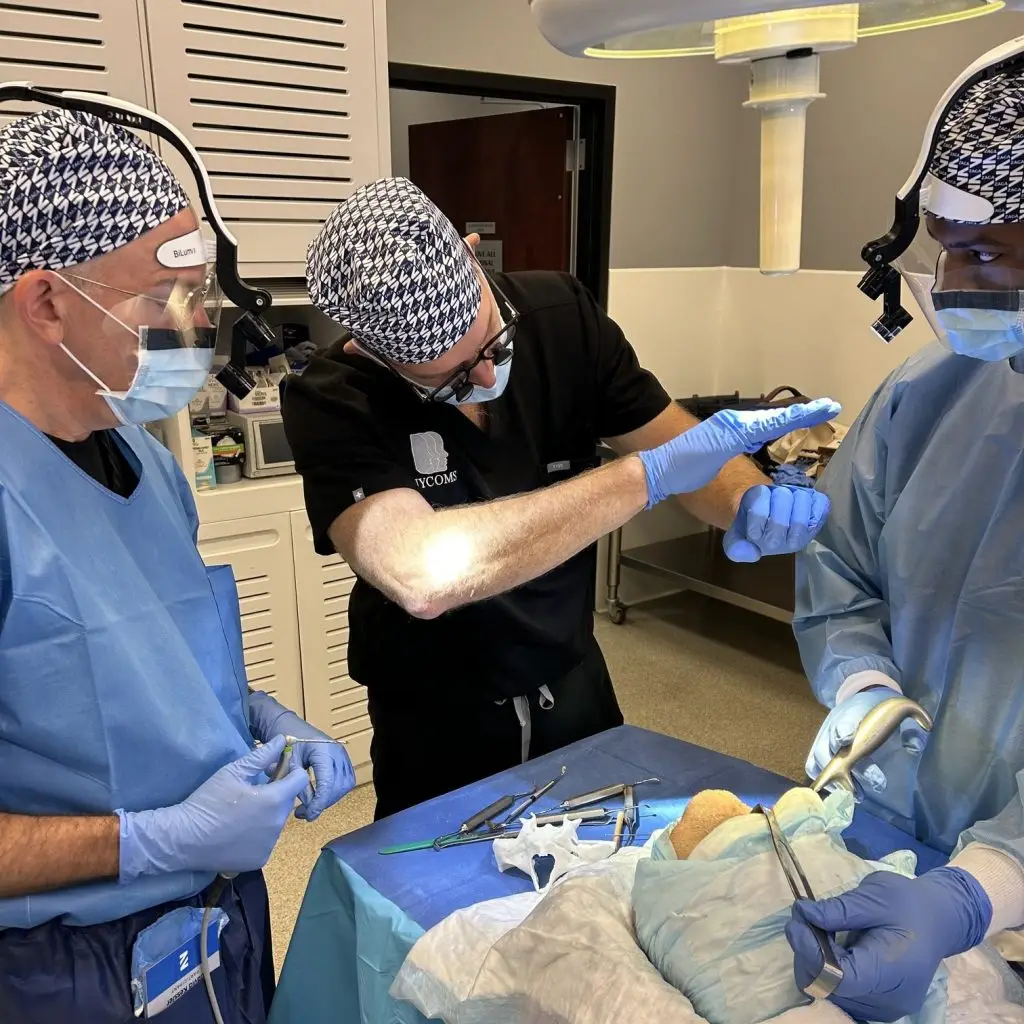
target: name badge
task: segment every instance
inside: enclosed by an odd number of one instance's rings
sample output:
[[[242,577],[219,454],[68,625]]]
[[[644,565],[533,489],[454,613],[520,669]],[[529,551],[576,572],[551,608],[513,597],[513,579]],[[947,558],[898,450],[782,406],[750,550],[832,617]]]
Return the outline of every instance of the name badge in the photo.
[[[132,985],[136,1017],[151,1018],[160,1014],[202,981],[200,930],[202,908],[180,908],[162,918],[138,937],[133,952],[133,970]],[[220,932],[227,922],[227,915],[218,908],[211,914],[207,929],[207,945],[208,961],[211,974],[220,966]],[[176,942],[164,941],[176,932]]]

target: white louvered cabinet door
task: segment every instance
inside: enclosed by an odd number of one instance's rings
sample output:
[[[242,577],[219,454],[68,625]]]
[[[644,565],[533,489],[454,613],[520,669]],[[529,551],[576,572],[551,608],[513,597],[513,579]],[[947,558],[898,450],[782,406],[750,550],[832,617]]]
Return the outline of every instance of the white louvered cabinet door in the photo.
[[[378,59],[386,62],[386,40],[376,38],[374,0],[147,0],[156,110],[187,134],[207,165],[220,211],[239,243],[239,263],[253,276],[289,276],[282,265],[289,264],[296,275],[304,274],[307,244],[334,207],[359,185],[381,174]],[[161,151],[173,161],[166,144]]]
[[[113,95],[144,106],[147,102],[143,64],[143,46],[136,0],[59,0],[55,3],[44,0],[0,0],[0,82],[27,81],[40,88],[81,90]],[[15,117],[34,112],[39,107],[21,103],[5,103],[0,109],[0,127]]]
[[[347,659],[349,636],[348,606],[355,579],[354,571],[337,555],[326,558],[317,555],[313,546],[311,532],[305,512],[292,512],[291,516],[304,694],[307,719],[314,725],[345,744],[356,770],[358,783],[369,781],[371,728],[366,705],[366,691],[349,676]]]
[[[300,715],[304,715],[290,520],[288,512],[225,522],[205,524],[200,527],[199,551],[207,565],[230,564],[233,570],[239,594],[245,663],[249,684],[274,696],[284,705]]]

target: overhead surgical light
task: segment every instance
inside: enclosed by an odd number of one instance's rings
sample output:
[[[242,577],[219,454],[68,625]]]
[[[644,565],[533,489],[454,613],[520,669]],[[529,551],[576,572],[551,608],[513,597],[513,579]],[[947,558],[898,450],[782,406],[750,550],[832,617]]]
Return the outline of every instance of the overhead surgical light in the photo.
[[[1005,0],[874,0],[858,4],[822,4],[821,0],[529,0],[531,11],[543,35],[555,48],[574,56],[614,59],[675,57],[709,55],[724,64],[751,63],[750,98],[744,105],[761,111],[761,176],[760,269],[765,275],[788,274],[799,270],[800,260],[806,110],[810,103],[823,96],[819,88],[819,54],[855,45],[860,38],[956,22],[996,12],[1006,6]]]

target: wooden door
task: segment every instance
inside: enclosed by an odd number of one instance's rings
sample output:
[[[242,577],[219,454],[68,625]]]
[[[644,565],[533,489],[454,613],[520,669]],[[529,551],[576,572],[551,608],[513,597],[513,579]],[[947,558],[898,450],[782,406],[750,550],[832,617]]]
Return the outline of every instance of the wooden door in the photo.
[[[571,271],[573,192],[566,145],[574,136],[574,108],[556,107],[512,113],[411,125],[409,129],[410,178],[436,203],[463,235],[475,229],[483,236],[479,254],[485,267],[507,271],[538,269]]]

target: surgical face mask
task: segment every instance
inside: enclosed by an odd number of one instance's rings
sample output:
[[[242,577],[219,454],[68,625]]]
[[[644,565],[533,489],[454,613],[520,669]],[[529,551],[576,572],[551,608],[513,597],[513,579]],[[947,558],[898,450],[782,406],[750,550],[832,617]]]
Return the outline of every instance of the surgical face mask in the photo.
[[[944,298],[944,293],[938,292],[933,295],[935,307],[934,316],[940,329],[938,333],[940,340],[955,353],[984,361],[996,362],[1011,358],[1024,352],[1024,310],[1019,308],[1011,309],[982,308],[948,304],[957,301],[954,293],[948,293],[948,298]]]
[[[190,327],[188,343],[183,331],[175,328],[130,327],[62,275],[67,284],[87,301],[138,339],[138,367],[127,391],[113,391],[62,343],[61,348],[100,388],[98,392],[120,423],[127,425],[140,425],[173,416],[186,406],[205,383],[213,364],[216,331],[211,327]]]

